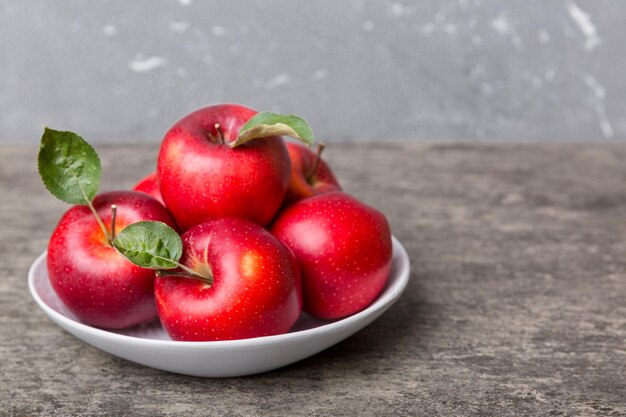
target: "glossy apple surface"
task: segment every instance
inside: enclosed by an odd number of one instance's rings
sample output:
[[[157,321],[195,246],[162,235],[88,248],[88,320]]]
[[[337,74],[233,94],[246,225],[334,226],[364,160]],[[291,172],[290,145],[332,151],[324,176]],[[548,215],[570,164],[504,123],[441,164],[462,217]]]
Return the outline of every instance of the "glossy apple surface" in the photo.
[[[156,312],[153,289],[155,276],[154,271],[135,266],[110,246],[94,216],[86,206],[74,206],[64,214],[53,233],[49,242],[47,260],[48,272],[51,284],[60,298],[81,321],[94,326],[114,329],[125,328],[156,319]],[[100,194],[92,202],[107,228],[111,223],[111,204],[117,205],[116,230],[121,230],[128,224],[143,220],[161,221],[175,228],[173,218],[160,203],[146,194],[132,191],[120,191]]]
[[[365,308],[374,301],[381,292],[389,276],[392,254],[392,245],[389,225],[384,215],[343,192],[329,192],[298,201],[287,208],[279,215],[272,228],[272,233],[292,249],[301,267],[304,306],[304,310],[318,317],[326,319],[336,319],[351,315]]]
[[[166,205],[184,230],[213,218],[230,217],[244,218],[260,225],[268,224],[279,209],[285,194],[289,178],[290,162],[288,153],[282,138],[277,136],[254,140],[233,149],[227,144],[236,139],[240,129],[257,111],[238,105],[217,105],[198,110],[184,117],[172,126],[163,139],[158,157],[157,174],[162,197]],[[215,124],[220,125],[223,135],[216,129]],[[219,139],[223,136],[224,143]]]
[[[340,191],[341,188],[335,176],[324,160],[320,158],[316,166],[317,154],[304,145],[294,142],[287,142],[286,144],[291,162],[291,169],[288,187],[284,203],[287,205],[299,200],[318,194],[333,191]]]
[[[155,171],[145,177],[136,184],[133,188],[134,191],[138,191],[143,192],[151,196],[156,199],[162,204],[165,205],[161,195]]]
[[[212,275],[213,282],[209,284],[196,278],[171,276],[157,277],[155,288],[156,301],[160,319],[166,331],[173,340],[188,341],[206,341],[241,339],[286,333],[298,319],[302,306],[299,270],[290,250],[262,227],[242,219],[231,218],[227,219],[213,219],[192,228],[183,234],[183,256],[180,262],[203,275]]]

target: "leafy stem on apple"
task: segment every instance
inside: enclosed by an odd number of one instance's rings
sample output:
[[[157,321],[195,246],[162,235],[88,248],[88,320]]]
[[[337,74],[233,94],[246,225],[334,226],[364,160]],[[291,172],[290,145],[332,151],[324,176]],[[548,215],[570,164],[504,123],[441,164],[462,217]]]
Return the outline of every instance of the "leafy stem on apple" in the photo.
[[[114,241],[114,247],[124,256],[136,265],[144,268],[156,270],[156,274],[160,276],[169,275],[180,276],[202,280],[211,286],[214,278],[209,274],[203,274],[192,269],[179,262],[183,249],[183,243],[177,232],[164,223],[156,221],[140,221],[127,226],[119,233]],[[179,268],[182,272],[172,271]]]
[[[203,278],[199,278],[199,274],[195,273],[192,274],[188,272],[182,271],[176,271],[160,269],[155,271],[156,275],[159,277],[171,276],[197,279],[206,280],[208,284],[212,284],[212,280],[207,279]]]
[[[93,214],[109,244],[113,247],[113,239],[94,207],[92,201],[99,188],[101,173],[101,165],[99,157],[93,147],[77,134],[69,131],[59,131],[44,127],[44,132],[42,136],[38,157],[38,170],[45,187],[57,198],[67,203],[87,206]]]
[[[274,136],[288,136],[301,141],[310,147],[314,141],[313,133],[311,128],[306,120],[296,115],[285,115],[269,112],[263,112],[257,114],[249,120],[240,130],[238,138],[229,144],[231,148],[235,148],[252,140]]]
[[[103,232],[106,238],[107,242],[110,246],[113,246],[113,241],[114,237],[110,234],[94,207],[91,200],[87,200],[87,204],[89,208]]]

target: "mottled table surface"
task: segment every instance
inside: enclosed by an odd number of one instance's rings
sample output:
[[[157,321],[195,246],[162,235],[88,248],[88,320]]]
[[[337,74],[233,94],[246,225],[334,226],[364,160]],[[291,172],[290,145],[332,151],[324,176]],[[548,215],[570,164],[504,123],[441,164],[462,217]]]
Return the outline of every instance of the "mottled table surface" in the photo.
[[[40,311],[28,293],[26,277],[29,264],[45,249],[48,237],[66,206],[47,194],[35,173],[35,147],[0,146],[0,267],[0,415],[213,415],[562,415],[626,415],[626,146],[541,145],[399,145],[331,145],[326,156],[347,191],[386,212],[396,235],[406,246],[412,262],[411,280],[404,295],[386,314],[356,335],[314,357],[273,372],[246,378],[211,380],[171,374],[130,363],[97,350],[61,330]],[[103,161],[103,190],[128,187],[152,169],[157,146],[98,147]]]

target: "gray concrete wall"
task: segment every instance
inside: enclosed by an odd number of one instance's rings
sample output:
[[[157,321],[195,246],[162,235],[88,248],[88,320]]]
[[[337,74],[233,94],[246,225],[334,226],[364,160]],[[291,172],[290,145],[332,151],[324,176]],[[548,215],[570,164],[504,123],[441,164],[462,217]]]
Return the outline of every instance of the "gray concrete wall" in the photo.
[[[626,137],[626,3],[600,0],[500,1],[475,0],[369,1],[270,1],[242,2],[185,0],[97,1],[0,0],[0,142],[37,143],[43,125],[74,130],[93,142],[158,142],[166,128],[181,116],[198,107],[218,102],[240,102],[262,110],[300,113],[310,121],[318,137],[328,140],[349,140],[562,141],[617,141]]]

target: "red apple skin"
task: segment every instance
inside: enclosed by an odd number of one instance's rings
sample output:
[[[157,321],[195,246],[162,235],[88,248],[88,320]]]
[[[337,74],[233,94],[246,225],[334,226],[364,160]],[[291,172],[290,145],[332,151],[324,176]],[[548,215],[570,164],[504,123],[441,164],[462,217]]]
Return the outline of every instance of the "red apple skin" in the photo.
[[[288,205],[296,201],[319,194],[332,191],[341,191],[340,185],[332,171],[324,161],[320,159],[316,172],[312,173],[317,155],[304,145],[294,142],[287,142],[286,144],[291,162],[291,169],[287,192],[284,201],[284,205]]]
[[[143,192],[151,196],[157,200],[163,205],[165,205],[161,195],[157,179],[157,175],[155,171],[145,177],[136,184],[133,188],[134,192],[135,191]]]
[[[213,219],[189,229],[182,237],[184,247],[182,263],[198,272],[211,271],[214,280],[212,286],[198,279],[175,276],[157,277],[155,284],[155,296],[160,319],[166,331],[174,341],[209,341],[243,339],[286,333],[298,319],[302,306],[299,270],[291,251],[263,228],[244,219],[229,218],[225,219]]]
[[[93,214],[87,206],[74,206],[63,215],[52,235],[48,247],[47,262],[49,278],[53,288],[64,303],[81,321],[94,326],[113,329],[126,328],[156,319],[156,311],[153,292],[155,272],[135,266],[109,245]],[[153,198],[143,193],[131,191],[117,191],[100,194],[93,201],[93,205],[107,227],[111,224],[111,204],[117,204],[116,230],[119,231],[129,224],[143,220],[161,221],[175,228],[173,219],[163,206]]]
[[[388,222],[383,214],[342,192],[329,192],[298,201],[284,210],[277,219],[272,228],[272,233],[292,249],[301,267],[304,305],[304,311],[323,319],[337,319],[357,313],[373,302],[381,292],[389,276],[392,256],[391,234]]]
[[[289,156],[282,137],[277,136],[254,140],[233,149],[227,144],[236,139],[240,129],[257,111],[239,105],[227,104],[202,108],[184,117],[172,126],[163,139],[158,158],[157,173],[161,194],[166,205],[182,228],[186,229],[212,218],[231,217],[244,218],[260,225],[267,225],[278,211],[286,192],[290,168]],[[221,126],[226,144],[220,144],[216,123]]]

